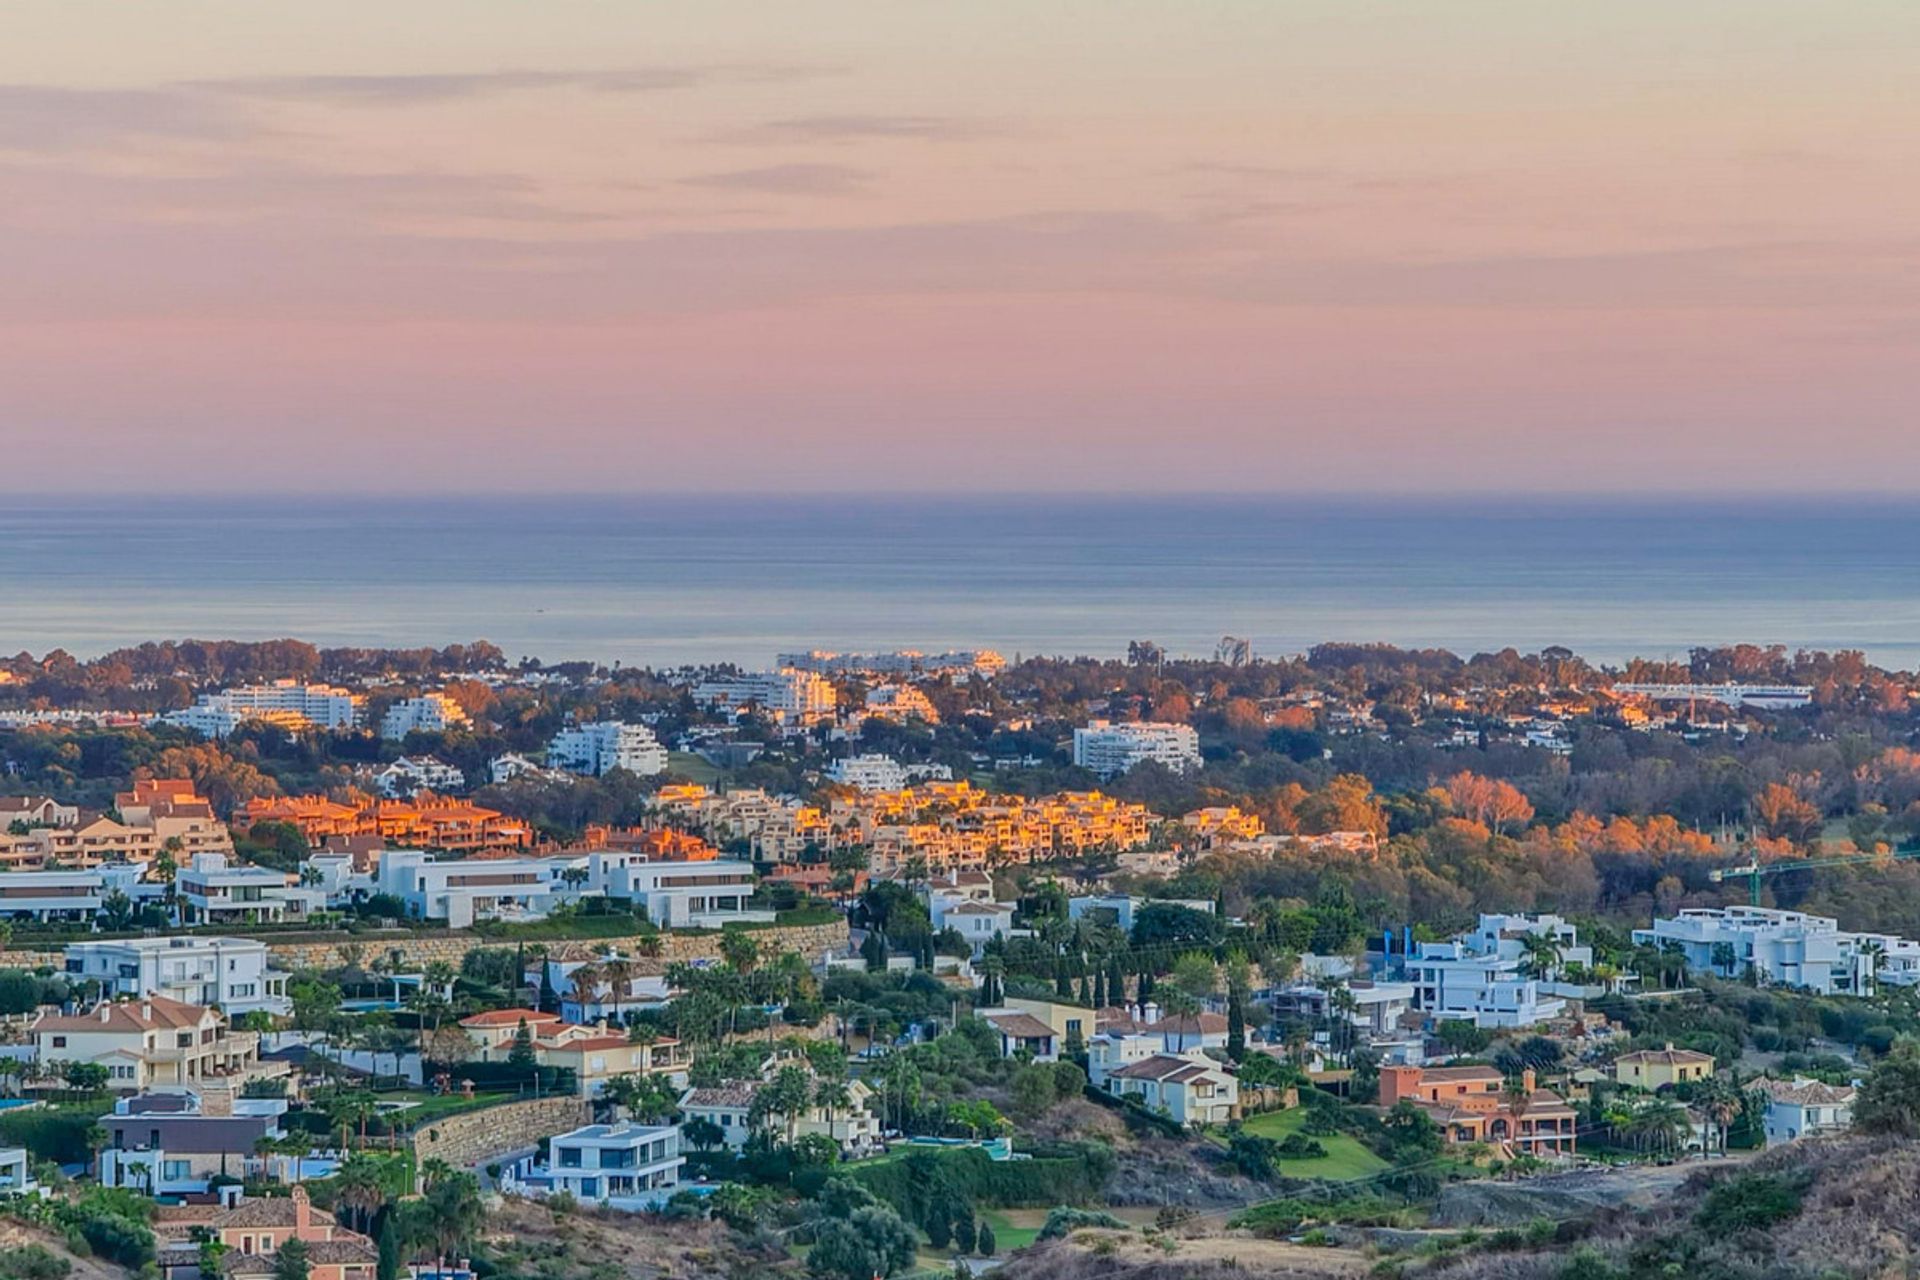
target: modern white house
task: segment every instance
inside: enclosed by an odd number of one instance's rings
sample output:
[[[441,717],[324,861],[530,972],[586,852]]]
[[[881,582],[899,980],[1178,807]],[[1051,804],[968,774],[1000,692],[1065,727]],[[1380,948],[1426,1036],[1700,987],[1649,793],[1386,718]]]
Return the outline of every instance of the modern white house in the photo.
[[[1164,722],[1113,722],[1097,719],[1073,732],[1073,763],[1105,779],[1124,773],[1143,762],[1154,761],[1176,772],[1184,772],[1201,767],[1198,733],[1189,725]]]
[[[1808,1079],[1797,1079],[1789,1081],[1764,1081],[1761,1087],[1768,1100],[1764,1123],[1767,1145],[1771,1147],[1802,1138],[1844,1131],[1850,1127],[1856,1091],[1852,1086],[1835,1086]]]
[[[748,906],[758,882],[751,862],[739,860],[656,861],[641,853],[610,851],[592,855],[590,883],[609,899],[626,900],[645,906],[650,921],[663,927],[719,928],[729,923],[772,923],[778,914],[773,910]]]
[[[1169,899],[1131,896],[1123,894],[1094,894],[1071,897],[1068,901],[1069,920],[1077,921],[1088,915],[1106,916],[1121,929],[1130,932],[1139,911],[1151,905],[1172,905],[1212,914],[1217,907],[1212,899]]]
[[[243,1178],[261,1167],[256,1145],[262,1137],[284,1137],[279,1120],[288,1108],[285,1099],[237,1099],[229,1088],[222,1087],[193,1092],[142,1094],[118,1100],[112,1113],[100,1119],[108,1138],[98,1157],[95,1173],[102,1186],[132,1188],[152,1197],[207,1194],[217,1177]],[[326,1177],[333,1165],[305,1161],[302,1173]]]
[[[698,683],[693,690],[694,701],[711,710],[732,716],[755,709],[778,723],[812,724],[833,717],[837,700],[833,684],[815,672],[784,668],[776,671],[715,676]]]
[[[381,737],[393,741],[403,740],[410,732],[443,732],[471,725],[470,717],[457,701],[441,693],[429,692],[415,697],[403,699],[393,704],[382,717]]]
[[[423,850],[382,850],[373,889],[400,897],[412,918],[447,921],[450,927],[463,928],[480,919],[543,919],[555,906],[601,895],[601,889],[591,886],[592,873],[588,856],[441,861]]]
[[[604,721],[574,726],[563,730],[548,743],[547,758],[550,766],[576,774],[598,776],[619,769],[641,776],[652,776],[665,772],[669,763],[668,753],[648,727],[615,721]]]
[[[1633,931],[1633,942],[1661,949],[1678,948],[1690,970],[1732,978],[1751,972],[1763,983],[1804,989],[1821,994],[1861,994],[1871,989],[1881,955],[1870,944],[1883,942],[1878,936],[1844,933],[1835,919],[1796,911],[1747,906],[1684,909],[1675,916],[1654,921],[1651,928]]]
[[[756,1097],[780,1068],[796,1064],[772,1057],[763,1067],[763,1080],[730,1081],[716,1087],[686,1089],[680,1098],[680,1108],[685,1122],[701,1119],[713,1124],[722,1134],[725,1147],[739,1151],[752,1135],[752,1114]],[[874,1093],[861,1081],[849,1080],[845,1103],[830,1107],[812,1103],[790,1122],[795,1138],[816,1135],[830,1137],[848,1158],[872,1154],[882,1148],[880,1122],[869,1107]],[[785,1116],[766,1117],[762,1123],[784,1132],[789,1122]]]
[[[952,928],[970,945],[974,958],[981,957],[987,944],[997,937],[1009,937],[1013,931],[1014,907],[1010,904],[953,898],[935,892],[928,898],[932,926],[937,932]]]
[[[1486,1028],[1523,1028],[1563,1015],[1566,1001],[1551,993],[1553,976],[1562,965],[1592,963],[1591,949],[1579,943],[1576,928],[1556,915],[1489,914],[1481,916],[1476,928],[1445,943],[1419,943],[1404,965],[1414,988],[1417,1006],[1433,1021],[1464,1020]]]
[[[579,1202],[635,1213],[655,1208],[680,1190],[680,1173],[685,1163],[680,1125],[649,1126],[624,1122],[590,1125],[550,1138],[547,1163],[537,1164],[531,1156],[502,1175],[503,1191],[540,1196],[566,1193]]]
[[[223,853],[199,853],[176,876],[175,889],[185,923],[232,924],[275,923],[304,920],[325,906],[325,893],[318,888],[303,885],[287,873],[273,868],[237,864]]]
[[[105,998],[138,997],[157,994],[187,1004],[219,1008],[233,1016],[260,1010],[285,1015],[291,1007],[285,988],[289,975],[272,967],[267,944],[256,940],[225,937],[174,936],[70,943],[65,949],[65,971],[69,977],[96,980]]]
[[[0,1147],[0,1199],[9,1199],[19,1197],[43,1197],[50,1193],[33,1177],[29,1152],[21,1147]]]

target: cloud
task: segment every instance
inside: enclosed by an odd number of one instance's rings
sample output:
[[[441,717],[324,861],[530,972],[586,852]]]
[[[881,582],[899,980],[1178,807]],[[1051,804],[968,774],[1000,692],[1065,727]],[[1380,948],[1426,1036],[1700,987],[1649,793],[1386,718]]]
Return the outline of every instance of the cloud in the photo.
[[[770,121],[725,135],[727,141],[756,144],[796,141],[836,142],[869,139],[907,139],[927,141],[965,140],[1004,132],[1002,127],[975,120],[930,116],[869,114],[811,116]]]
[[[783,194],[828,195],[847,193],[862,189],[876,174],[847,166],[823,163],[792,163],[706,174],[682,179],[688,185]]]
[[[521,91],[568,88],[607,93],[637,93],[689,88],[711,83],[772,82],[831,74],[831,68],[770,64],[716,66],[670,66],[592,71],[499,70],[480,72],[269,76],[190,81],[187,87],[218,94],[257,99],[349,105],[407,105],[462,100]]]
[[[135,139],[227,140],[258,131],[254,122],[243,112],[202,96],[170,89],[96,89],[0,83],[0,150],[48,152],[95,147]]]

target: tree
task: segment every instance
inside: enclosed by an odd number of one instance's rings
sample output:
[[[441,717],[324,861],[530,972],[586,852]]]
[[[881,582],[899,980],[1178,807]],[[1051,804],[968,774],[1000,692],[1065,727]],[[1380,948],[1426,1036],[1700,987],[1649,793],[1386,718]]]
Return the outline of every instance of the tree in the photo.
[[[788,1146],[794,1143],[798,1123],[811,1103],[813,1096],[812,1082],[806,1069],[796,1066],[782,1067],[755,1095],[750,1112],[750,1119],[761,1123],[768,1115],[779,1115],[784,1119]]]
[[[310,1268],[307,1242],[294,1236],[280,1243],[274,1254],[273,1274],[274,1280],[308,1280]]]
[[[378,1257],[376,1267],[376,1280],[399,1280],[401,1265],[400,1243],[393,1218],[390,1214],[382,1225],[378,1238]]]
[[[376,1159],[363,1153],[356,1153],[348,1157],[340,1169],[337,1182],[340,1204],[347,1209],[358,1229],[364,1234],[368,1231],[374,1216],[388,1198],[385,1172]]]
[[[976,1250],[981,1257],[993,1257],[997,1250],[997,1241],[989,1222],[982,1221],[979,1225],[977,1233]]]
[[[529,1025],[523,1017],[519,1021],[508,1057],[508,1063],[518,1070],[532,1074],[537,1069],[537,1054]]]
[[[1920,1046],[1909,1040],[1901,1040],[1873,1067],[1862,1084],[1853,1107],[1853,1127],[1863,1133],[1891,1135],[1909,1139],[1920,1138]]]
[[[816,1229],[816,1241],[807,1261],[812,1275],[840,1280],[877,1280],[912,1266],[918,1250],[918,1236],[910,1226],[888,1207],[876,1205],[856,1209],[845,1219],[826,1218]]]

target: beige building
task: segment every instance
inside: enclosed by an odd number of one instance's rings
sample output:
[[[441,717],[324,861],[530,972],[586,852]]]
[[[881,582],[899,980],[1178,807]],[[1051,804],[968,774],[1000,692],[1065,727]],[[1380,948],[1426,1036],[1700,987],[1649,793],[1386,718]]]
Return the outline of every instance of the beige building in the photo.
[[[691,1053],[674,1037],[659,1037],[647,1042],[637,1042],[602,1023],[590,1026],[565,1022],[559,1016],[530,1009],[508,1009],[483,1012],[462,1020],[461,1026],[475,1046],[474,1061],[507,1062],[522,1024],[528,1028],[538,1065],[574,1071],[582,1097],[597,1097],[614,1078],[632,1075],[658,1075],[680,1083],[691,1063]]]
[[[1692,1083],[1712,1078],[1716,1060],[1710,1055],[1690,1050],[1677,1049],[1669,1042],[1660,1050],[1641,1050],[1621,1055],[1612,1063],[1615,1083],[1655,1091],[1678,1084]]]
[[[102,1004],[83,1014],[42,1014],[31,1027],[40,1074],[53,1077],[66,1062],[98,1063],[108,1069],[110,1087],[119,1092],[142,1092],[155,1088],[181,1088],[214,1081],[228,1082],[273,1072],[261,1066],[258,1034],[230,1030],[223,1016],[214,1010],[154,995],[144,999]]]

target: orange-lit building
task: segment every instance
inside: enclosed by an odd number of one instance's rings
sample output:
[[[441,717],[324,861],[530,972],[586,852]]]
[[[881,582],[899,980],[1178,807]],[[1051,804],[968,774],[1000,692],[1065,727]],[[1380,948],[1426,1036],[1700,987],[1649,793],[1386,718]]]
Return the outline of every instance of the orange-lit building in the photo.
[[[1500,1142],[1525,1155],[1573,1154],[1576,1149],[1578,1112],[1557,1093],[1537,1088],[1533,1070],[1525,1070],[1517,1096],[1509,1096],[1505,1077],[1493,1066],[1426,1068],[1414,1066],[1391,1066],[1380,1069],[1379,1104],[1389,1108],[1404,1100],[1419,1108],[1440,1127],[1448,1141],[1457,1143]]]
[[[394,847],[472,852],[485,849],[524,848],[534,843],[531,826],[494,810],[460,800],[422,793],[411,800],[396,801],[369,799],[352,804],[311,796],[250,800],[239,820],[242,826],[271,821],[294,825],[312,845],[374,835]]]

